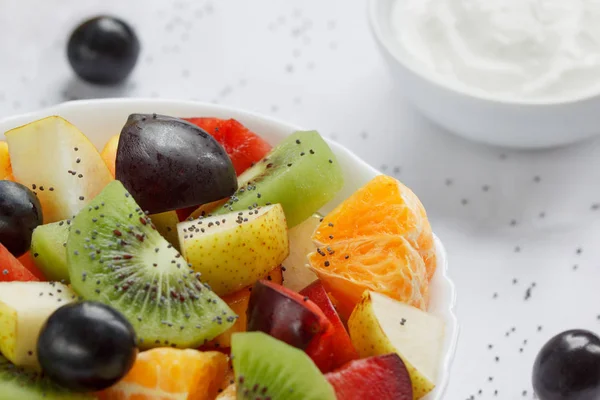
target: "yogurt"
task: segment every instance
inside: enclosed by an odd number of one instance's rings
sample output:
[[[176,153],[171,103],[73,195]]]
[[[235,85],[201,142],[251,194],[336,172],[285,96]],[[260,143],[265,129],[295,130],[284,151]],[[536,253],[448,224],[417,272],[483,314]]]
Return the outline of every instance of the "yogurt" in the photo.
[[[600,0],[396,0],[391,17],[394,32],[401,45],[417,63],[416,68],[425,68],[440,80],[465,87],[477,92],[493,94],[500,97],[534,99],[538,100],[575,98],[600,90]]]

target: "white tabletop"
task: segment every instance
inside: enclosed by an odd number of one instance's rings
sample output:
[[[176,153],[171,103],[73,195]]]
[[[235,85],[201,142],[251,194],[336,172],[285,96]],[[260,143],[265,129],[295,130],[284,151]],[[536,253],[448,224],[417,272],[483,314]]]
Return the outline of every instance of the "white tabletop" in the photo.
[[[435,127],[413,110],[402,98],[402,88],[396,87],[377,51],[367,25],[365,0],[288,0],[150,1],[2,0],[0,7],[0,118],[72,99],[123,96],[189,99],[221,103],[269,114],[317,130],[349,147],[380,170],[400,179],[418,194],[428,209],[435,230],[449,250],[451,276],[457,284],[461,338],[446,399],[505,399],[532,398],[531,369],[536,352],[550,336],[570,328],[600,329],[600,245],[600,140],[551,151],[522,153],[481,146],[459,139]],[[121,88],[95,88],[75,80],[66,58],[66,40],[72,28],[83,19],[101,13],[119,14],[136,28],[143,46],[139,63],[130,80]]]

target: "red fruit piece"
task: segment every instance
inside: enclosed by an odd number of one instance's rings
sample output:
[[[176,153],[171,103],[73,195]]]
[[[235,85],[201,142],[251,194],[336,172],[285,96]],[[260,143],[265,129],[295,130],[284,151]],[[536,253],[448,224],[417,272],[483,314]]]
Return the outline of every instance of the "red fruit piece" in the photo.
[[[238,176],[255,163],[265,157],[272,147],[263,139],[249,130],[240,123],[233,119],[225,120],[214,118],[187,118],[186,120],[198,126],[203,129],[215,138],[225,149],[231,159]]]
[[[349,335],[325,290],[321,282],[317,280],[302,290],[299,294],[307,297],[320,308],[331,323],[333,328],[331,336],[331,347],[332,352],[331,357],[330,369],[321,372],[328,372],[332,369],[338,368],[351,361],[360,358],[351,341]]]
[[[23,281],[39,281],[39,279],[37,278],[14,257],[1,243],[0,245],[0,282]]]
[[[405,365],[397,354],[388,354],[352,361],[338,370],[325,375],[330,384],[334,387],[337,398],[341,400],[413,400],[412,383]]]
[[[185,221],[191,214],[193,212],[199,207],[195,206],[191,206],[193,207],[189,207],[181,209],[176,210],[177,215],[180,221]]]
[[[327,318],[318,306],[307,298],[280,285],[266,280],[259,280],[252,288],[247,312],[248,320],[247,331],[262,331],[288,344],[305,351],[321,369],[321,363],[329,363],[331,359],[331,343],[330,338],[333,327]]]
[[[34,258],[29,250],[18,259],[19,262],[40,281],[45,281],[47,280],[43,273],[39,270],[35,263]]]

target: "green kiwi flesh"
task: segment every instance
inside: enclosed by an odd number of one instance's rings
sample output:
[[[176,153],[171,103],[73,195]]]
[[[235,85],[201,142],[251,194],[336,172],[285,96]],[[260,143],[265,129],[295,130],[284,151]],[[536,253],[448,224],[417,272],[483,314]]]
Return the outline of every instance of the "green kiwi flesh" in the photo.
[[[0,354],[0,400],[89,400],[96,399],[96,395],[83,393],[75,393],[54,383],[52,380],[41,373],[29,368],[16,367]]]
[[[332,151],[322,137],[315,131],[299,131],[286,138],[263,159],[243,173],[238,179],[239,188],[227,203],[210,214],[219,215],[233,211],[242,211],[253,207],[279,203],[283,206],[289,228],[298,225],[330,201],[343,186],[343,178],[342,171]]]
[[[71,220],[62,221],[38,226],[34,231],[32,235],[31,251],[36,265],[42,272],[47,279],[51,281],[60,281],[64,283],[69,283],[69,275],[67,263],[66,243],[68,238]]]
[[[192,270],[177,250],[160,235],[150,219],[141,209],[119,181],[113,181],[85,208],[77,215],[72,224],[67,243],[67,254],[69,273],[73,289],[85,299],[99,301],[112,307],[124,314],[134,327],[142,348],[161,347],[196,347],[226,331],[233,325],[237,317],[223,301],[199,280],[199,274]]]
[[[237,390],[237,399],[264,400],[268,399],[289,400],[336,400],[336,396],[333,388],[310,358],[304,352],[274,338],[262,332],[233,333],[231,352]]]

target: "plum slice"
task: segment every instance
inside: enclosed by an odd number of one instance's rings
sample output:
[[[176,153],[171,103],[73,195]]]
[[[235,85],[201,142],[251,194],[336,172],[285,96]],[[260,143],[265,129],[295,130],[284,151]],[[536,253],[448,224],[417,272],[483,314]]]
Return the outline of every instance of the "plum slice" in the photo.
[[[350,337],[326,291],[321,281],[317,280],[302,290],[299,294],[307,297],[320,308],[332,324],[331,345],[330,347],[331,353],[323,356],[328,357],[327,361],[317,363],[323,372],[328,372],[332,369],[338,368],[351,361],[359,358],[358,354],[351,341]]]
[[[338,399],[351,400],[413,400],[413,391],[410,376],[402,359],[395,353],[388,354],[352,361],[340,369],[325,375],[328,381],[334,388]]]
[[[330,339],[332,331],[332,326],[330,322],[317,305],[308,299],[278,284],[265,280],[260,280],[253,286],[247,313],[248,320],[247,331],[262,331],[290,345],[305,351],[316,362],[322,354],[330,354],[331,350],[328,345],[331,345]]]
[[[121,181],[143,210],[154,214],[203,204],[226,198],[237,190],[237,178],[232,162],[221,145],[205,131],[190,123],[174,117],[152,114],[131,114],[121,132],[117,151],[115,176],[117,180]]]

